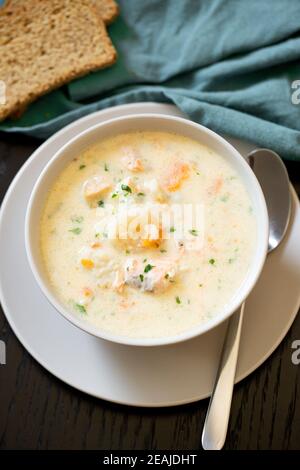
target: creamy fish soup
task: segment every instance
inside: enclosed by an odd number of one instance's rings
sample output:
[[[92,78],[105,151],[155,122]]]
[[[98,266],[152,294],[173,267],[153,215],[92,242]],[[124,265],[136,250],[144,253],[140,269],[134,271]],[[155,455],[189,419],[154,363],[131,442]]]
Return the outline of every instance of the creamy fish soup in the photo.
[[[108,138],[89,148],[72,160],[59,176],[48,195],[41,220],[41,250],[46,270],[52,290],[64,305],[77,316],[107,332],[131,337],[152,338],[179,334],[214,317],[232,298],[247,275],[256,240],[256,221],[246,189],[233,167],[220,155],[195,141],[180,135],[161,132],[134,132]]]

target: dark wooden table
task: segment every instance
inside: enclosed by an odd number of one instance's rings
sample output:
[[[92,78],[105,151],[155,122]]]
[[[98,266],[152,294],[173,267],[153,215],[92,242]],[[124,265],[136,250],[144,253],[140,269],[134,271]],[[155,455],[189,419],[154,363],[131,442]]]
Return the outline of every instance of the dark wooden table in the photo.
[[[18,342],[1,311],[0,318],[0,339],[5,341],[7,348],[7,364],[0,367],[0,449],[77,449],[134,450],[138,449],[157,450],[163,449],[178,450],[201,450],[201,434],[208,402],[207,400],[185,406],[168,409],[152,409],[132,408],[114,405],[88,396],[66,385],[51,375],[36,362]],[[290,331],[282,343],[267,361],[257,370],[235,387],[228,436],[225,449],[300,449],[300,366],[293,365],[291,361],[291,345],[293,340],[300,339],[300,316],[298,315]],[[9,136],[0,134],[0,199],[2,199],[14,175],[40,142],[20,136]],[[300,195],[300,164],[289,162],[287,166],[291,179]]]

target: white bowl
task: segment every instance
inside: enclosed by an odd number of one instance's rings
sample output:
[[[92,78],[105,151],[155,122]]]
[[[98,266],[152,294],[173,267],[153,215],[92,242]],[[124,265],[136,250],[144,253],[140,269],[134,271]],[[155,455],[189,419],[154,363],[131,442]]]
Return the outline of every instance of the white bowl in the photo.
[[[255,175],[239,152],[224,139],[212,131],[198,124],[182,118],[153,114],[137,114],[113,119],[94,126],[84,131],[64,145],[50,160],[40,175],[33,189],[28,205],[25,223],[25,237],[27,256],[35,278],[43,293],[56,310],[72,323],[83,330],[100,338],[123,344],[141,346],[161,346],[187,340],[200,335],[213,328],[228,318],[241,304],[246,298],[254,286],[262,269],[267,252],[269,227],[267,210],[263,194]],[[100,140],[116,134],[138,130],[155,130],[173,132],[189,137],[211,148],[228,160],[238,173],[248,191],[257,222],[257,229],[256,244],[249,270],[245,279],[228,304],[217,314],[213,318],[202,324],[198,325],[179,335],[159,338],[134,338],[112,334],[102,330],[77,317],[63,305],[50,288],[41,258],[39,229],[41,216],[47,194],[55,179],[70,161],[87,147]]]

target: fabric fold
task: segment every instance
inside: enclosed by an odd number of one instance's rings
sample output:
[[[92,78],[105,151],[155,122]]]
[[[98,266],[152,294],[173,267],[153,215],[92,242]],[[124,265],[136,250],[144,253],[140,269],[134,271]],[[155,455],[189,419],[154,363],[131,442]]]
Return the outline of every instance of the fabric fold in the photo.
[[[300,160],[300,104],[292,103],[293,83],[300,78],[300,0],[217,0],[148,0],[144,2],[137,0],[120,0],[121,15],[109,29],[109,33],[118,51],[118,62],[109,69],[98,71],[76,80],[64,87],[41,98],[30,106],[21,118],[1,123],[0,129],[9,132],[20,132],[42,138],[46,138],[65,125],[86,114],[111,106],[140,101],[153,101],[174,103],[193,120],[209,127],[217,132],[248,140],[258,145],[271,148],[279,153],[283,158]]]

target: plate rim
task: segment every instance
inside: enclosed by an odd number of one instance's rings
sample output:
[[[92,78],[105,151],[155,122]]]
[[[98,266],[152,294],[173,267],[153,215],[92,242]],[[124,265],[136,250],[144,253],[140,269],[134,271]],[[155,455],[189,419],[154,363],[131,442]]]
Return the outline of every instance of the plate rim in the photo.
[[[136,404],[101,396],[91,391],[85,390],[81,387],[64,378],[52,370],[43,359],[40,358],[38,352],[34,351],[24,338],[16,326],[7,306],[2,284],[2,277],[0,274],[0,302],[7,321],[10,327],[20,343],[33,358],[39,364],[57,379],[81,392],[102,400],[128,407],[147,408],[158,408],[182,406],[200,401],[209,397],[209,394],[195,397],[184,400],[173,401],[170,403],[140,403]],[[27,168],[35,159],[38,154],[55,139],[80,122],[88,121],[93,116],[104,114],[108,111],[115,110],[117,113],[119,109],[132,109],[142,106],[148,107],[155,106],[174,111],[179,109],[174,105],[165,103],[145,102],[133,103],[120,105],[91,113],[69,124],[55,133],[41,144],[23,164],[12,180],[5,194],[1,204],[0,213],[0,226],[1,226],[9,199],[19,181],[22,177]],[[271,356],[281,343],[287,334],[296,318],[300,304],[300,291],[299,294],[298,305],[290,316],[290,320],[278,339],[269,351],[265,354],[250,368],[242,374],[238,375],[235,380],[235,384],[239,383],[251,374],[257,369]],[[300,203],[296,191],[291,184],[291,189],[292,199],[296,210],[299,210]],[[85,335],[90,333],[81,332]]]

